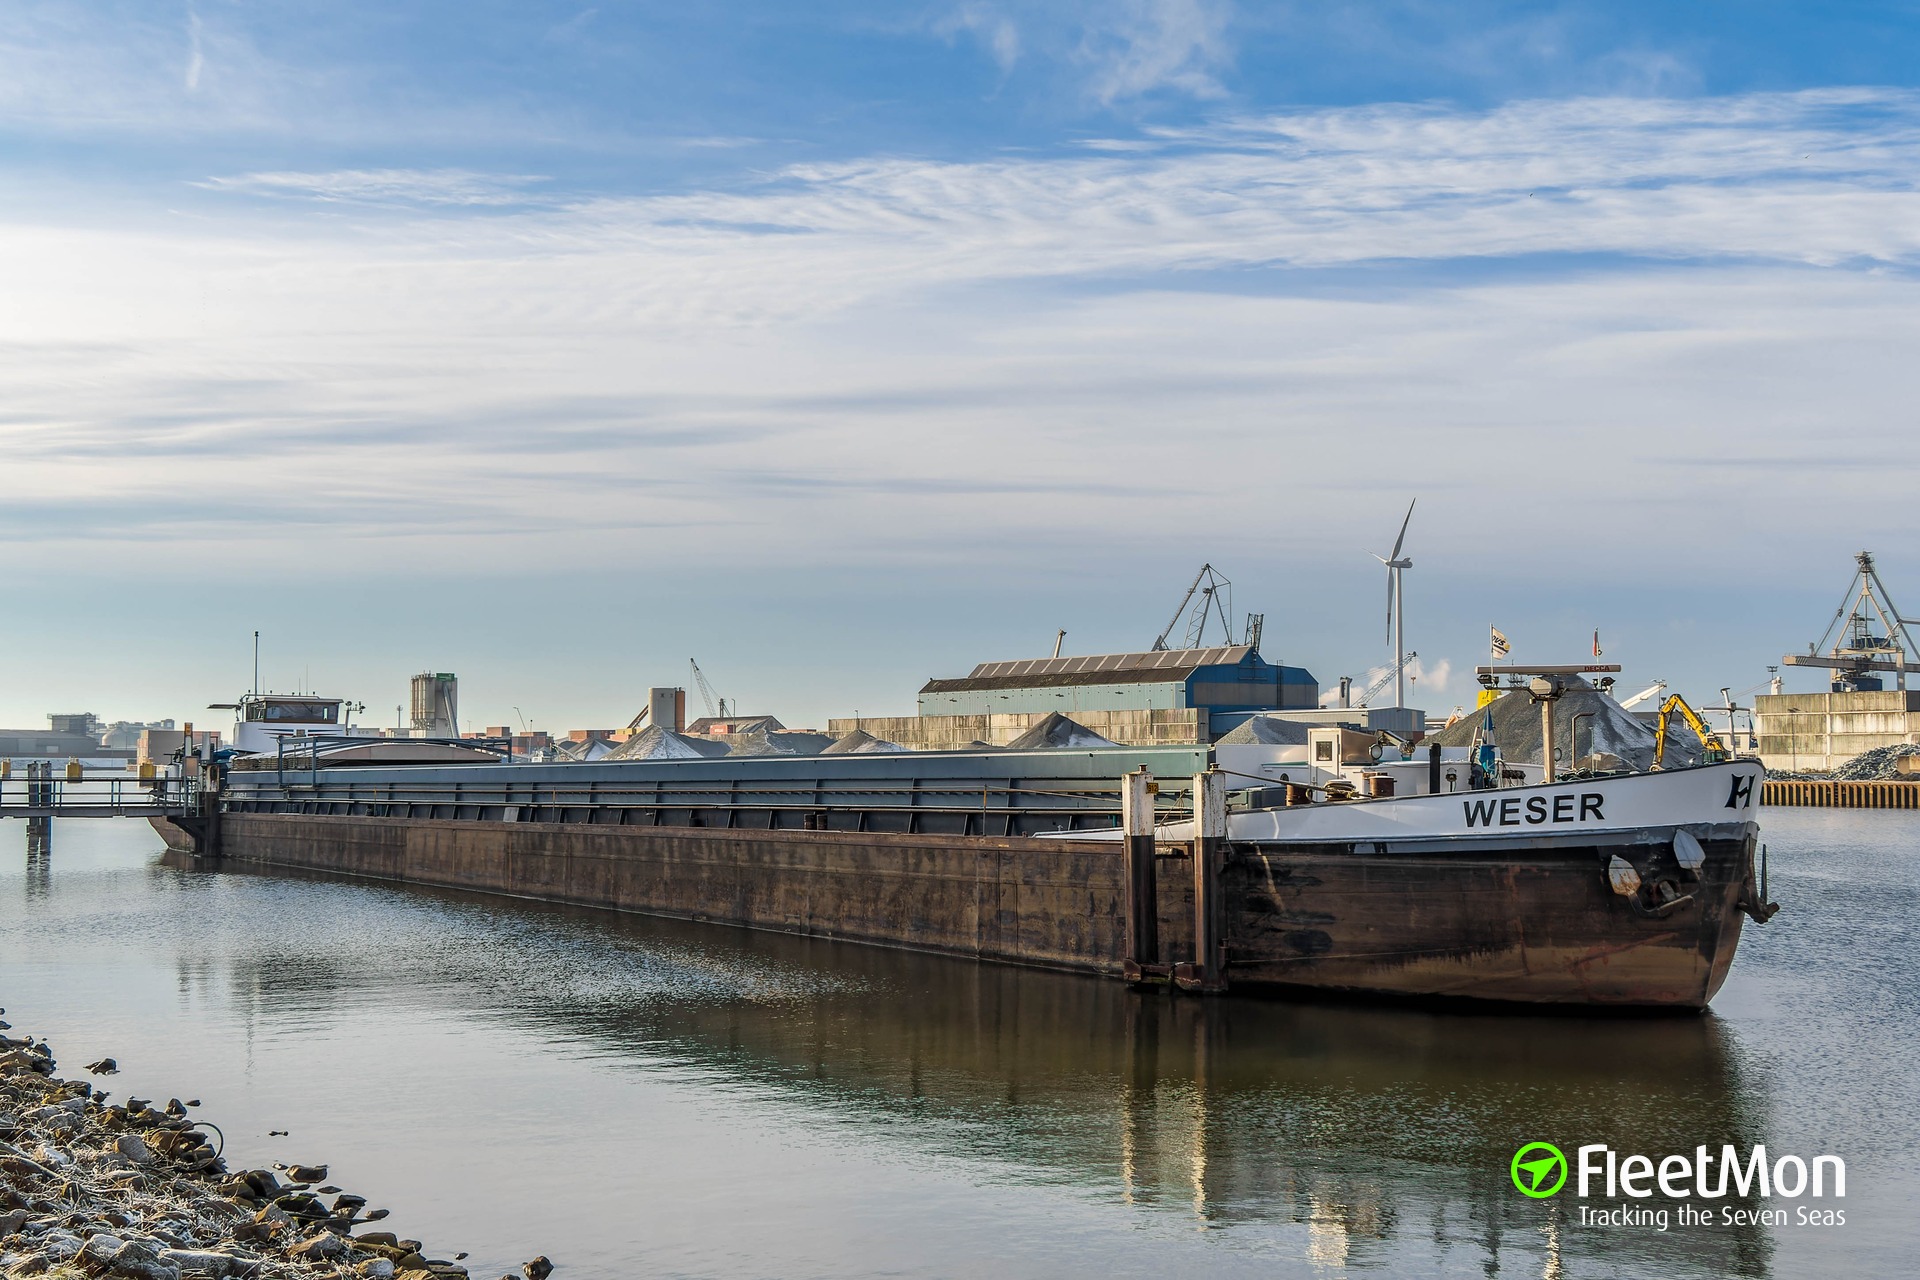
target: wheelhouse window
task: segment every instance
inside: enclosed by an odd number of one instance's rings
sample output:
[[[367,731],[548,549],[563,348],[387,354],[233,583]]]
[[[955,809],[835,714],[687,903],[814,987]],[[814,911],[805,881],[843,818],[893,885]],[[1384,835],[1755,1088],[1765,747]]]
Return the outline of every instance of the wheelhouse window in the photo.
[[[331,724],[337,722],[339,702],[276,701],[249,702],[246,711],[246,721],[253,722],[302,724]]]

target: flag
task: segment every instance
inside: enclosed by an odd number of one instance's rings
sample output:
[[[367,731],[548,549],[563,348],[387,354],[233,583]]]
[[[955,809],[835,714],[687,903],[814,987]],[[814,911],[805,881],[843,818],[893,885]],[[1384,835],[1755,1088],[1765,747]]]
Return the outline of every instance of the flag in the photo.
[[[1597,629],[1594,631],[1593,644],[1593,657],[1598,658],[1602,656],[1599,633]]]
[[[1510,645],[1504,634],[1495,627],[1490,626],[1490,647],[1493,658],[1497,660],[1507,657],[1510,652]]]

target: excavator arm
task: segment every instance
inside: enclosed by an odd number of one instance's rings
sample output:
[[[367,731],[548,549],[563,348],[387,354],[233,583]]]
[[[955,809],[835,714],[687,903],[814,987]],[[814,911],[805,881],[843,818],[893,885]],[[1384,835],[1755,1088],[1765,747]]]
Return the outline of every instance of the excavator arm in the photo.
[[[1656,745],[1651,768],[1657,770],[1663,768],[1666,739],[1671,716],[1677,710],[1697,736],[1708,755],[1709,762],[1732,757],[1731,753],[1718,737],[1679,693],[1668,696],[1659,709],[1656,726]]]

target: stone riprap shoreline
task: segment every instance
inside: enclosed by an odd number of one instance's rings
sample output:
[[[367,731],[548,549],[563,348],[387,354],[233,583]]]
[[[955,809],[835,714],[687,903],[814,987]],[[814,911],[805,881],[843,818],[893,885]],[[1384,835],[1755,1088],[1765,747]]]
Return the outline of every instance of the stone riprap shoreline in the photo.
[[[159,1107],[134,1098],[112,1104],[88,1082],[58,1078],[52,1053],[46,1044],[6,1035],[9,1025],[0,1021],[0,1275],[168,1280],[362,1277],[368,1280],[433,1280],[468,1276],[460,1262],[428,1258],[421,1242],[358,1229],[386,1213],[366,1210],[366,1200],[328,1184],[325,1165],[230,1171],[220,1156],[218,1128],[192,1118],[189,1104],[174,1099]],[[542,1257],[522,1268],[530,1280],[543,1280],[553,1267]],[[110,1059],[89,1068],[110,1073]]]

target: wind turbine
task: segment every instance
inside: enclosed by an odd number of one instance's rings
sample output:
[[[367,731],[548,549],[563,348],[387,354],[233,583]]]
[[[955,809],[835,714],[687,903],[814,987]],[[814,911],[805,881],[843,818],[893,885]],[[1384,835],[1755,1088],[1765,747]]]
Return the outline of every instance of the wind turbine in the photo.
[[[1406,707],[1405,682],[1406,662],[1404,640],[1404,606],[1402,571],[1413,566],[1411,558],[1403,558],[1401,553],[1416,498],[1410,502],[1408,511],[1390,556],[1385,558],[1374,555],[1387,569],[1387,619],[1388,639],[1394,643],[1395,659],[1396,707]]]

